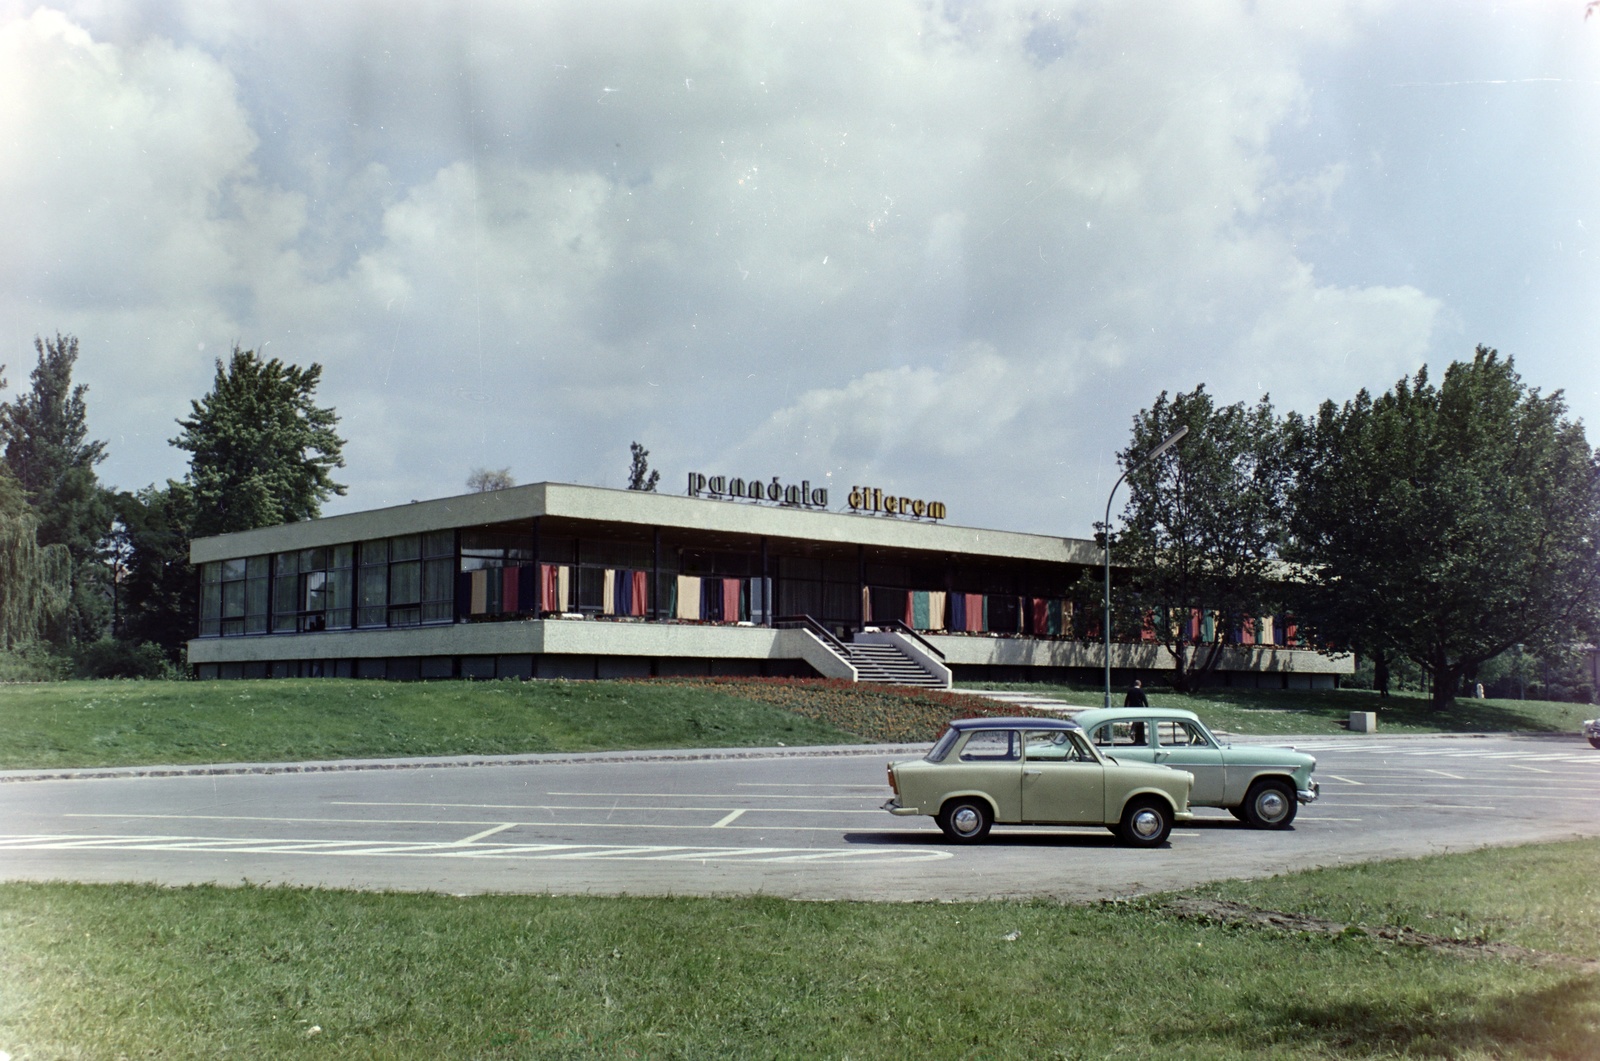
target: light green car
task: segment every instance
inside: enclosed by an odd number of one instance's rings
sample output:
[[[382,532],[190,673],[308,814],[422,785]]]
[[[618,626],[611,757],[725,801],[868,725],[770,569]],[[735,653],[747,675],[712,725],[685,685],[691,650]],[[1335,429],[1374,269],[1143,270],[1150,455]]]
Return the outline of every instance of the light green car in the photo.
[[[1053,718],[981,718],[955,720],[924,759],[889,764],[888,779],[894,795],[882,808],[896,815],[932,815],[952,842],[967,843],[983,839],[994,823],[1038,825],[1103,825],[1132,847],[1155,847],[1166,841],[1174,822],[1190,820],[1189,797],[1193,777],[1182,770],[1109,760],[1094,749],[1077,723]]]
[[[1189,771],[1195,778],[1191,799],[1193,805],[1225,808],[1240,820],[1258,828],[1286,828],[1294,821],[1299,803],[1313,803],[1319,796],[1319,785],[1311,776],[1317,762],[1313,756],[1285,747],[1225,744],[1217,739],[1193,712],[1176,709],[1141,707],[1090,709],[1074,716],[1103,754],[1119,762],[1154,763]]]

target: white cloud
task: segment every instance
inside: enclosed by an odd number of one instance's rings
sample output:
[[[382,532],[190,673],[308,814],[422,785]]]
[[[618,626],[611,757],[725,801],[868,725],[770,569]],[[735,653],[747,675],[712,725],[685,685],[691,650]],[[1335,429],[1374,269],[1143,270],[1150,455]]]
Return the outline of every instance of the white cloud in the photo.
[[[684,468],[733,459],[789,476],[875,478],[927,497],[945,483],[954,519],[1040,529],[1088,525],[1104,503],[1097,486],[1134,413],[1157,395],[1204,381],[1225,401],[1272,395],[1294,407],[1388,383],[1431,355],[1451,310],[1437,293],[1392,275],[1327,279],[1303,246],[1350,223],[1332,213],[1350,173],[1342,158],[1290,167],[1275,149],[1280,135],[1317,120],[1305,64],[1359,41],[1369,11],[1332,4],[1290,10],[1224,3],[1166,9],[1060,4],[552,3],[380,4],[161,7],[133,2],[0,18],[0,347],[15,372],[36,332],[75,331],[83,341],[93,429],[113,442],[106,476],[128,487],[182,470],[164,441],[232,341],[326,369],[321,397],[344,414],[351,509],[456,491],[473,465],[510,466],[519,480],[620,481],[630,438],[645,442],[669,482]]]

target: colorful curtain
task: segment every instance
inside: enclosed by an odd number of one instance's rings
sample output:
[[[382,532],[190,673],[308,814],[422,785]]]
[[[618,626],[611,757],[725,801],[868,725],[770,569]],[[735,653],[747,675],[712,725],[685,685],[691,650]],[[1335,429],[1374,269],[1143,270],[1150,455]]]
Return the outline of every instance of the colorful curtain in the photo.
[[[518,611],[519,587],[518,577],[519,569],[515,567],[505,567],[500,570],[501,594],[501,605],[500,612],[505,613],[514,613]]]
[[[485,614],[488,606],[487,597],[488,572],[484,570],[478,570],[470,573],[470,614]]]
[[[724,621],[731,622],[741,621],[742,616],[741,604],[742,592],[742,579],[723,579],[722,584],[722,614]]]
[[[570,610],[571,602],[571,568],[564,565],[546,565],[540,565],[539,610],[543,612],[566,612]]]
[[[702,617],[702,580],[697,577],[679,575],[676,579],[676,607],[674,613],[676,618],[699,621]]]
[[[648,580],[646,571],[640,570],[632,571],[630,594],[630,607],[629,614],[638,617],[646,617],[649,608]]]

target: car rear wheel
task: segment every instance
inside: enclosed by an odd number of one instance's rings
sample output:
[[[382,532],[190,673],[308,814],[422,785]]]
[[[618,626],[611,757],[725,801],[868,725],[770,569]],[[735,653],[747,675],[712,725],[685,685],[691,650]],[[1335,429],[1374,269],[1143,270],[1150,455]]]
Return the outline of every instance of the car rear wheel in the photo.
[[[957,798],[946,802],[937,817],[938,824],[948,838],[959,843],[971,843],[983,839],[988,833],[992,824],[992,812],[985,801],[975,798]]]
[[[1160,800],[1152,798],[1131,800],[1124,810],[1117,832],[1118,837],[1127,845],[1139,847],[1158,847],[1167,840],[1173,824],[1170,808]]]
[[[1265,779],[1255,783],[1249,790],[1244,805],[1245,819],[1252,827],[1266,829],[1286,829],[1294,820],[1298,807],[1296,796],[1292,787],[1284,781],[1273,779]]]
[[[1588,737],[1589,742],[1593,748],[1600,749],[1600,737]]]

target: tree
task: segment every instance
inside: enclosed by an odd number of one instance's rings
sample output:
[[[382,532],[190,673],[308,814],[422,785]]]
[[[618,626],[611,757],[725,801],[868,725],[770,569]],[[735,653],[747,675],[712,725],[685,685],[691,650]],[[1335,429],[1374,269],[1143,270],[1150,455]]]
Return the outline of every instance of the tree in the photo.
[[[105,459],[104,442],[89,440],[86,421],[85,385],[72,383],[72,371],[78,356],[78,339],[58,334],[53,340],[34,339],[39,362],[31,374],[31,389],[12,402],[0,404],[0,437],[4,443],[4,462],[25,494],[36,519],[39,545],[63,545],[72,559],[71,607],[58,640],[96,639],[103,632],[108,611],[105,578],[98,551],[110,525],[111,509],[108,494],[99,484],[94,467]]]
[[[630,445],[632,459],[630,468],[628,490],[654,492],[660,479],[659,472],[650,470],[648,462],[649,451],[645,449],[635,440]]]
[[[1153,406],[1135,416],[1131,444],[1118,458],[1128,468],[1183,425],[1190,429],[1179,445],[1129,473],[1130,497],[1123,514],[1125,529],[1113,540],[1113,552],[1130,574],[1123,598],[1131,614],[1124,616],[1122,626],[1149,629],[1176,661],[1172,679],[1175,689],[1189,691],[1218,666],[1232,625],[1277,610],[1282,600],[1282,569],[1276,557],[1287,483],[1281,425],[1266,397],[1253,407],[1240,403],[1218,409],[1203,385],[1170,398],[1163,391]]]
[[[192,404],[192,417],[178,422],[184,431],[170,443],[192,454],[186,483],[192,495],[193,513],[190,534],[199,537],[315,518],[327,497],[345,494],[346,487],[331,480],[332,469],[344,466],[341,438],[334,432],[338,417],[332,408],[318,408],[312,399],[323,369],[316,363],[305,369],[274,359],[263,361],[254,351],[235,348],[227,365],[218,359],[212,392]]]
[[[116,496],[117,517],[111,545],[119,559],[115,604],[116,633],[120,640],[157,644],[169,661],[178,662],[188,638],[193,634],[198,602],[194,569],[189,562],[189,529],[194,515],[193,496],[186,484],[169,480],[164,487],[150,486],[133,493],[121,493]]]
[[[1364,390],[1341,407],[1325,402],[1314,421],[1291,417],[1289,427],[1298,456],[1291,506],[1292,555],[1304,563],[1316,624],[1323,638],[1381,656],[1391,652],[1417,663],[1431,679],[1434,708],[1445,709],[1482,663],[1520,643],[1537,652],[1600,633],[1600,466],[1579,422],[1569,421],[1560,391],[1545,397],[1522,383],[1511,361],[1480,345],[1471,362],[1454,362],[1436,389],[1424,369],[1375,400]]]
[[[50,625],[65,614],[70,598],[70,555],[62,544],[40,545],[36,536],[37,522],[21,487],[4,467],[0,465],[0,652],[39,639],[47,632]]]
[[[474,492],[487,492],[505,489],[515,486],[515,481],[510,472],[510,468],[492,469],[479,467],[473,469],[466,481],[467,487]]]

